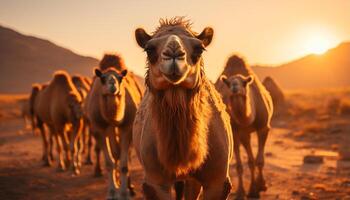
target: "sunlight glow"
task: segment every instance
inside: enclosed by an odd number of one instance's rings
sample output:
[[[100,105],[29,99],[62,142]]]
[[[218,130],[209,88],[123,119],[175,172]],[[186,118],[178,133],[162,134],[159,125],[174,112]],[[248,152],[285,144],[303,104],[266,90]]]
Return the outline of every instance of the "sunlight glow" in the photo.
[[[319,55],[324,53],[329,49],[332,47],[333,43],[330,37],[327,35],[320,32],[320,33],[313,34],[306,42],[306,51],[310,53],[318,54]]]

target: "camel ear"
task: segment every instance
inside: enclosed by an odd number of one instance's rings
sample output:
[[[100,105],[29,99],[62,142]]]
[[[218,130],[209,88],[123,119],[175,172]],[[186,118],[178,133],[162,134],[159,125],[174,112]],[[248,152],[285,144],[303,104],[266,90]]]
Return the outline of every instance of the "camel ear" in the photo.
[[[220,78],[220,80],[224,82],[228,87],[229,85],[229,81],[227,80],[227,76],[225,75],[221,75]]]
[[[245,85],[249,85],[249,84],[253,83],[254,79],[255,78],[251,75],[249,75],[249,76],[245,78]]]
[[[204,46],[206,47],[211,43],[213,36],[214,32],[213,28],[209,27],[206,27],[197,37],[197,39],[201,40]]]
[[[95,75],[99,78],[100,78],[102,84],[105,84],[105,77],[104,79],[103,74],[101,70],[97,68],[95,68],[94,73],[95,71]]]
[[[145,47],[147,43],[152,37],[148,34],[146,32],[143,28],[137,28],[135,31],[135,37],[138,44],[141,48],[145,48]]]
[[[125,77],[127,75],[128,71],[129,70],[123,70],[121,73],[122,77]]]
[[[97,77],[101,77],[102,75],[102,73],[100,69],[96,68],[94,69],[94,73]]]

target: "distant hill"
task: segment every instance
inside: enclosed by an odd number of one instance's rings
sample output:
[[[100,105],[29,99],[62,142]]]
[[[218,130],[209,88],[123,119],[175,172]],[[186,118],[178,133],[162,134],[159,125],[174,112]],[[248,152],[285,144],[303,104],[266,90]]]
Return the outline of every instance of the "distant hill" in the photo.
[[[8,28],[0,26],[0,93],[29,93],[32,83],[50,81],[53,72],[59,69],[63,69],[73,74],[77,73],[79,74],[91,76],[92,72],[92,68],[98,65],[98,60],[94,58],[79,55],[65,48],[56,45],[49,41],[30,36],[26,36]]]
[[[345,42],[332,49],[329,50],[322,55],[308,55],[297,60],[275,67],[254,66],[253,68],[257,75],[262,79],[267,76],[272,76],[283,88],[290,89],[300,89],[323,88],[346,87],[350,86],[350,42]]]

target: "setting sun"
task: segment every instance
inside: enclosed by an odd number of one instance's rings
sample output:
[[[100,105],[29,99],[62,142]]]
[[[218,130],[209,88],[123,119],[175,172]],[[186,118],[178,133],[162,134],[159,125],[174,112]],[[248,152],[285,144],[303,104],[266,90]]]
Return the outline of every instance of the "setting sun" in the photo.
[[[307,40],[305,44],[306,44],[306,51],[310,53],[317,54],[319,55],[324,53],[334,45],[332,40],[330,36],[323,32],[318,32],[320,33],[315,33],[310,36]]]

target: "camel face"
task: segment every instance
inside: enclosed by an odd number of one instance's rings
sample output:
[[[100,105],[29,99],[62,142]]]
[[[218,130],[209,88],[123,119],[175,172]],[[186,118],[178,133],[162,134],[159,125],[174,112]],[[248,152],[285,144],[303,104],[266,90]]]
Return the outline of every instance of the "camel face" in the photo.
[[[147,54],[148,65],[149,67],[148,75],[151,86],[156,89],[167,89],[174,86],[178,86],[190,89],[194,88],[198,80],[201,64],[202,66],[202,53],[205,49],[205,47],[209,45],[213,36],[213,28],[205,28],[200,35],[196,35],[187,27],[181,24],[170,24],[161,28],[160,28],[152,35],[147,34],[145,30],[141,28],[137,29],[135,32],[136,39],[140,47],[144,49]]]
[[[230,95],[235,96],[246,96],[247,94],[248,86],[252,83],[254,79],[253,76],[247,76],[237,75],[231,76],[228,78],[224,75],[223,74],[220,78],[227,86],[230,90],[232,94]]]
[[[120,92],[120,86],[122,83],[123,77],[126,76],[127,72],[127,70],[124,70],[121,72],[120,73],[115,70],[108,70],[104,72],[98,69],[95,69],[95,74],[100,80],[102,84],[102,94],[105,95],[118,95]]]

